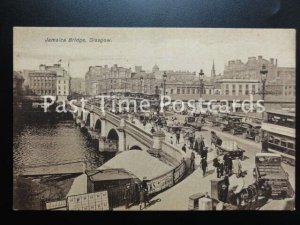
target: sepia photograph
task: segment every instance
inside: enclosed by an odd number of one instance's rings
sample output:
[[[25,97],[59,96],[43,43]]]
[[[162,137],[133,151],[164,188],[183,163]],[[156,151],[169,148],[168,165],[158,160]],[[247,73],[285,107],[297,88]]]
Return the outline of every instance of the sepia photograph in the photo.
[[[27,27],[13,27],[13,210],[114,211],[215,211],[242,210],[295,210],[296,92],[296,31],[291,29],[183,28],[141,28]]]

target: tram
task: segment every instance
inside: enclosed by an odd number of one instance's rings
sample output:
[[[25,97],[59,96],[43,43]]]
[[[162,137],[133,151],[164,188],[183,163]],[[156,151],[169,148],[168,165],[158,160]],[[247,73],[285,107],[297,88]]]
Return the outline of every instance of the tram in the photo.
[[[295,165],[295,142],[296,138],[295,123],[295,112],[280,110],[273,110],[271,111],[267,111],[261,128],[263,137],[267,137],[267,151],[269,152],[276,153],[281,155],[284,161],[292,165]]]

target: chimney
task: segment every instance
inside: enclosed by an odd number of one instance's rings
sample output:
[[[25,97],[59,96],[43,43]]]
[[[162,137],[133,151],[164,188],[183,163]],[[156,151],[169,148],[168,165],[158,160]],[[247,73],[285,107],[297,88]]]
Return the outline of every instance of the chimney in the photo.
[[[273,64],[274,64],[274,58],[270,58],[270,63]]]
[[[276,59],[275,64],[277,67],[278,62],[277,58]]]

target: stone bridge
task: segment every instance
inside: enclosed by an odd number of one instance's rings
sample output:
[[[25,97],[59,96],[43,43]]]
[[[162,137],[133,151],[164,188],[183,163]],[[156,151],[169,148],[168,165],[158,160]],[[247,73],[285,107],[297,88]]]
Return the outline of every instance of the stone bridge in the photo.
[[[103,111],[97,106],[89,104],[85,104],[84,111],[81,105],[77,105],[78,109],[76,113],[73,113],[73,117],[78,125],[80,125],[81,129],[87,129],[93,139],[99,141],[99,151],[111,151],[120,152],[130,150],[139,150],[146,151],[156,156],[161,156],[166,160],[168,164],[175,166],[181,162],[185,155],[181,150],[170,144],[165,141],[165,135],[163,131],[157,131],[152,135],[131,122],[132,115],[116,115],[107,111]]]

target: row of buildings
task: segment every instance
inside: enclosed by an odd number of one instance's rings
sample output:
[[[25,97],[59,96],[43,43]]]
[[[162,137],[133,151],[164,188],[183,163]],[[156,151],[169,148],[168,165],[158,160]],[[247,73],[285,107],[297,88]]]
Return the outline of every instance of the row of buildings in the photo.
[[[164,85],[163,74],[166,72],[165,90],[166,94],[195,95],[200,95],[200,81],[197,73],[188,71],[161,71],[157,65],[153,66],[152,71],[145,72],[141,66],[136,66],[134,69],[121,67],[116,64],[111,67],[106,66],[91,66],[85,76],[85,90],[88,95],[129,92],[133,93],[137,92],[147,94],[154,94],[157,87],[162,93]],[[266,94],[288,96],[295,96],[295,68],[283,67],[278,67],[278,60],[272,58],[268,60],[260,56],[256,57],[249,57],[245,63],[240,60],[230,60],[225,67],[223,74],[216,74],[215,66],[213,62],[209,76],[205,76],[203,82],[202,94],[211,95],[228,95],[233,96],[255,94],[261,94],[261,73],[262,65],[265,65],[268,72],[266,86]]]
[[[137,66],[133,69],[119,66],[116,64],[110,67],[106,65],[102,66],[90,66],[84,78],[72,78],[66,70],[58,63],[50,66],[43,64],[36,70],[25,70],[14,73],[14,83],[21,79],[23,88],[27,94],[44,95],[55,95],[59,99],[66,99],[69,95],[78,94],[95,95],[104,94],[127,93],[142,93],[145,95],[152,95],[163,92],[165,86],[165,93],[169,95],[178,95],[196,98],[200,95],[200,90],[202,94],[207,95],[237,96],[261,93],[261,75],[260,73],[263,63],[268,71],[266,86],[266,94],[286,96],[295,96],[295,68],[283,67],[278,67],[278,60],[272,58],[268,60],[259,55],[258,57],[249,57],[246,63],[239,60],[230,60],[225,66],[223,74],[216,74],[215,66],[213,61],[210,73],[204,76],[202,89],[200,89],[200,81],[197,73],[188,71],[161,71],[157,65],[154,65],[151,71],[147,71],[143,70],[142,66]],[[165,81],[163,78],[164,73],[166,73]]]

